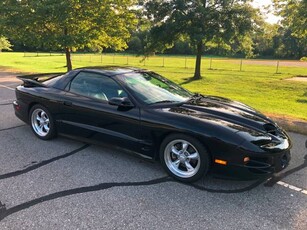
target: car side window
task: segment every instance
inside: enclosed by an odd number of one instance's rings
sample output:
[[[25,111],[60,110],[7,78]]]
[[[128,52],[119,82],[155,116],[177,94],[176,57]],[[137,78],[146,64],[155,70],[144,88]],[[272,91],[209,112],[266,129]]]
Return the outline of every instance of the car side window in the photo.
[[[93,98],[101,100],[106,101],[113,97],[127,97],[126,93],[119,84],[109,77],[104,76],[99,74],[87,72],[80,72],[71,82],[69,91],[73,93]]]

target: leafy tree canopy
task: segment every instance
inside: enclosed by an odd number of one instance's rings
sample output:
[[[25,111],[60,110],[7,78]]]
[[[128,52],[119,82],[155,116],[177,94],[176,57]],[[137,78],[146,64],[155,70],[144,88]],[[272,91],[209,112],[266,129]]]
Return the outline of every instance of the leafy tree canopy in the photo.
[[[0,4],[0,16],[3,22],[3,29],[9,38],[16,40],[21,40],[25,44],[55,48],[66,49],[67,65],[68,69],[71,69],[70,50],[86,47],[85,46],[100,50],[104,47],[111,47],[117,50],[126,48],[126,41],[130,36],[129,30],[134,26],[136,22],[135,15],[131,7],[136,2],[133,0],[38,0],[34,1],[28,0],[2,0]]]
[[[290,52],[292,56],[300,58],[302,56],[307,55],[307,0],[273,0],[275,8],[275,14],[282,16],[280,32],[284,35],[281,39],[284,46],[280,46],[281,51],[286,55]]]
[[[197,51],[197,55],[194,78],[201,78],[200,72],[201,56],[205,44],[209,42],[222,43],[231,45],[235,43],[250,47],[249,40],[246,36],[252,29],[255,22],[255,18],[256,12],[246,0],[196,0],[192,1],[186,0],[170,0],[166,1],[160,0],[148,0],[142,2],[144,6],[146,15],[152,24],[151,31],[151,40],[147,46],[148,52],[155,50],[162,50],[171,45],[183,35],[188,37],[192,45],[196,47]],[[241,40],[242,42],[237,42]]]
[[[276,12],[274,12],[278,15],[283,17],[282,22],[281,20],[282,26],[283,26],[287,28],[291,28],[295,37],[302,38],[306,38],[307,36],[307,0],[282,0],[284,1],[277,0],[273,0]]]

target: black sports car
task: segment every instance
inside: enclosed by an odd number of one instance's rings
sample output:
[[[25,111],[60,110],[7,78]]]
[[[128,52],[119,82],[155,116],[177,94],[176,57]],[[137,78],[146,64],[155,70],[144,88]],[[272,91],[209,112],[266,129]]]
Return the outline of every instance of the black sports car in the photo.
[[[194,94],[153,72],[141,69],[122,67],[90,67],[73,70],[64,74],[44,74],[19,77],[24,83],[16,88],[16,99],[14,106],[16,116],[30,125],[35,135],[39,138],[45,140],[53,138],[59,133],[70,136],[77,136],[83,140],[88,140],[108,143],[123,147],[147,157],[154,159],[159,159],[167,172],[176,179],[186,182],[196,181],[210,170],[214,172],[222,172],[228,175],[254,178],[278,172],[287,167],[290,157],[290,150],[291,144],[288,135],[274,122],[255,110],[241,103],[229,100],[224,98]]]

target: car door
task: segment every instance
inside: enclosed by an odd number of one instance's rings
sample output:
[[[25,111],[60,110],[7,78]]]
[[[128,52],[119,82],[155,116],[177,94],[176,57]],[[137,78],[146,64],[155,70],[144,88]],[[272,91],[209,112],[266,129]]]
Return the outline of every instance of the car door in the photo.
[[[122,108],[109,104],[108,100],[113,97],[128,97],[128,95],[120,85],[110,77],[97,73],[83,71],[77,74],[67,87],[66,93],[62,98],[62,102],[60,106],[60,113],[58,118],[59,126],[59,132],[65,133],[65,134],[77,136],[124,147],[134,151],[140,151],[143,142],[140,139],[140,110],[137,106],[126,108]]]

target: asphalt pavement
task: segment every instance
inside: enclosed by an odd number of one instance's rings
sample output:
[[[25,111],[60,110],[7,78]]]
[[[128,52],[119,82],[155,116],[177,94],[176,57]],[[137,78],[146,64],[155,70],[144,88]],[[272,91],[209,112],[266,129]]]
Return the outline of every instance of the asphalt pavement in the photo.
[[[167,176],[158,162],[152,162],[111,147],[91,145],[63,137],[48,141],[42,141],[35,137],[28,126],[15,117],[12,105],[14,98],[14,89],[18,82],[11,73],[0,73],[0,229],[40,229],[187,229],[307,229],[307,149],[305,145],[307,136],[289,133],[293,141],[292,160],[287,169],[265,181],[240,181],[220,179],[210,175],[193,184],[185,184],[177,182]]]

